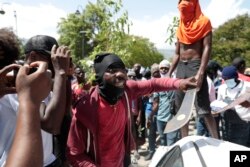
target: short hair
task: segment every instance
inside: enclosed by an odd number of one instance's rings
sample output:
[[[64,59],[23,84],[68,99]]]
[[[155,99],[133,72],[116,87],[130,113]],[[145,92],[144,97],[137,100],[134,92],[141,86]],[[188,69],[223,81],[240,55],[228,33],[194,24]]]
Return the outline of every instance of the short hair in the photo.
[[[151,76],[156,72],[158,71],[159,73],[159,64],[155,63],[151,66]]]
[[[11,29],[7,28],[1,28],[0,31],[0,68],[4,68],[3,67],[13,63],[18,59],[20,52],[19,42],[18,38]]]
[[[233,60],[232,65],[234,66],[238,69],[236,70],[241,70],[243,64],[245,67],[245,63],[246,64],[244,59],[240,57],[237,57]]]

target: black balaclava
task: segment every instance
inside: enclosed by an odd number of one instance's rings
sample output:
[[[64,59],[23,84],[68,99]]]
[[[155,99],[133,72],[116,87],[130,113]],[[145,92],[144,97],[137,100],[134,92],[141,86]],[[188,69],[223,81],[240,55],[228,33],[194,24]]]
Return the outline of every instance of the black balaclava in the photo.
[[[121,59],[116,55],[112,53],[104,53],[96,55],[94,62],[94,67],[96,74],[96,82],[98,83],[99,87],[99,92],[102,97],[109,103],[112,105],[116,104],[116,103],[121,97],[124,93],[124,88],[120,88],[116,87],[115,86],[108,83],[104,80],[103,81],[103,76],[105,72],[108,68],[120,68],[125,69],[125,66]]]

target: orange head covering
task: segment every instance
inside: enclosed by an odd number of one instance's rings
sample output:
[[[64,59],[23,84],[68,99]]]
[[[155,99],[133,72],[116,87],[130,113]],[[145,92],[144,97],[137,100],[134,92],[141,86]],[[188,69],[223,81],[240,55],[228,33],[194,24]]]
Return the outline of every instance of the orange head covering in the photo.
[[[186,44],[191,44],[201,39],[207,35],[212,29],[211,23],[209,19],[205,16],[203,14],[201,11],[200,7],[199,2],[198,0],[191,0],[187,1],[183,0],[179,3],[178,8],[180,12],[180,19],[179,26],[177,30],[177,37],[179,41],[180,42]]]

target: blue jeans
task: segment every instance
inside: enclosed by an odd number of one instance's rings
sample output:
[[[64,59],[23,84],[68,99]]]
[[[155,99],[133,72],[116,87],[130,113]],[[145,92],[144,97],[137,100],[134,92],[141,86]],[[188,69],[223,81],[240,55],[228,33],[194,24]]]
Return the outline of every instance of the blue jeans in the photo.
[[[203,117],[198,117],[196,122],[197,134],[198,136],[202,136],[205,135],[203,136],[209,137],[210,135],[206,126],[205,121]]]
[[[157,129],[159,133],[160,137],[160,144],[163,146],[169,146],[173,144],[177,141],[177,133],[178,131],[171,132],[166,134],[166,132],[164,135],[164,130],[167,124],[167,122],[162,122],[164,121],[157,120]]]

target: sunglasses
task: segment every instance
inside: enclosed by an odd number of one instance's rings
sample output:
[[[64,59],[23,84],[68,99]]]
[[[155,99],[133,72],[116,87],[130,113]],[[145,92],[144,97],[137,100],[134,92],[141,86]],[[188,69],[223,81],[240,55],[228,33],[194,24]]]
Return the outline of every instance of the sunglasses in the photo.
[[[168,70],[170,69],[166,67],[162,67],[159,69],[164,70]]]

